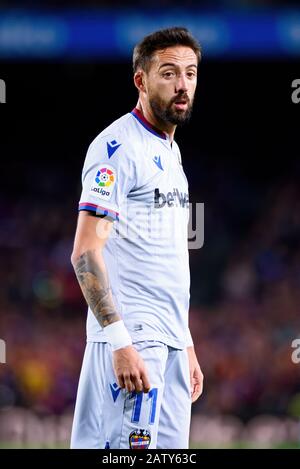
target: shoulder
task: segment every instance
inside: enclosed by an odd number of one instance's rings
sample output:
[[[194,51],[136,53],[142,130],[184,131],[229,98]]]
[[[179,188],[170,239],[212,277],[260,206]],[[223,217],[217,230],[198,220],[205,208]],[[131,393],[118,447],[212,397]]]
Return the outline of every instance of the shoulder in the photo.
[[[115,121],[101,132],[96,137],[91,143],[88,149],[84,163],[82,173],[82,181],[86,179],[88,174],[95,174],[99,171],[112,171],[112,175],[117,175],[118,179],[125,178],[136,181],[137,175],[141,170],[140,160],[137,156],[141,154],[139,144],[139,140],[134,133],[134,128],[131,114],[128,113]]]
[[[142,137],[136,125],[135,120],[131,113],[127,113],[115,121],[97,135],[90,145],[89,152],[90,152],[96,149],[106,154],[108,159],[112,159],[114,155],[120,154],[126,158],[135,159],[135,155],[140,152],[140,149],[143,144]]]

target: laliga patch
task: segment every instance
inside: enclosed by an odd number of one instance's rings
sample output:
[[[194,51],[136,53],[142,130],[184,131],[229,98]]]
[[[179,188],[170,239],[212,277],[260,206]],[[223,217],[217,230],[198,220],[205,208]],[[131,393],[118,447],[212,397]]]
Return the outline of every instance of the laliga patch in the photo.
[[[141,429],[137,429],[133,431],[132,431],[129,436],[129,445],[130,449],[148,449],[149,446],[151,441],[151,436],[149,431],[147,430]]]
[[[104,200],[108,200],[110,199],[115,186],[116,180],[116,173],[115,169],[108,165],[104,165],[100,167],[93,182],[93,184],[90,190],[92,194],[100,199]]]

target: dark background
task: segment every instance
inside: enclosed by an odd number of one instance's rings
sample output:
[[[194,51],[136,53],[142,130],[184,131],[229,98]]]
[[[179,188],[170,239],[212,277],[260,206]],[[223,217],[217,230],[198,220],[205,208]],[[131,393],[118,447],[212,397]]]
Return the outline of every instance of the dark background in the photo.
[[[291,102],[291,84],[299,69],[298,62],[252,61],[238,62],[220,61],[214,62],[203,59],[199,71],[199,81],[192,120],[188,125],[177,131],[176,138],[181,147],[192,190],[201,190],[197,173],[190,171],[194,164],[198,166],[202,173],[217,165],[239,171],[250,180],[258,182],[285,174],[291,175],[297,166],[297,135],[299,119],[298,107]],[[9,169],[17,160],[23,174],[59,162],[57,172],[63,164],[72,164],[69,168],[77,177],[87,147],[92,139],[113,120],[132,109],[136,103],[137,95],[132,80],[131,64],[121,63],[112,64],[98,63],[91,64],[35,63],[17,64],[1,63],[1,75],[7,84],[7,100],[10,105],[1,107],[1,149],[7,157],[1,159]],[[8,180],[4,180],[2,187],[9,197],[15,193]],[[28,191],[29,175],[18,181],[20,189]],[[65,184],[74,187],[74,180],[69,179]],[[24,156],[24,145],[31,151]],[[29,169],[27,164],[30,160],[35,166]]]

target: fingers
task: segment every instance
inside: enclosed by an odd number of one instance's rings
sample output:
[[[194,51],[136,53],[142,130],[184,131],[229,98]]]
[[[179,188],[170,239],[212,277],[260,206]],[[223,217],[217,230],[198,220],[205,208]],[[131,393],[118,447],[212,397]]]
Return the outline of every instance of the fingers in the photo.
[[[194,382],[193,373],[190,369],[190,382],[191,390],[191,394],[193,394],[194,390]]]
[[[129,393],[134,391],[138,392],[149,392],[151,388],[145,363],[137,352],[133,347],[129,347],[120,349],[113,352],[113,364],[114,370],[119,386],[123,389],[125,388]]]
[[[125,389],[129,392],[133,392],[135,390],[135,386],[130,375],[128,374],[129,375],[125,374],[124,377]]]
[[[131,387],[128,385],[125,386],[128,391],[132,392],[132,391],[148,393],[150,390],[151,386],[147,375],[146,372],[141,372],[136,375],[132,375],[130,381]],[[129,381],[126,382],[129,384]]]
[[[150,382],[148,378],[147,372],[146,371],[142,371],[144,372],[141,372],[141,378],[143,385],[143,391],[144,393],[148,393],[150,391],[151,387]]]
[[[120,375],[117,380],[118,382],[119,387],[123,389],[125,388],[128,392],[134,392],[132,391],[148,393],[149,392],[151,387],[148,378],[146,374],[141,374],[140,376],[136,375],[124,374],[125,375]]]
[[[122,375],[118,375],[120,376],[117,376],[117,382],[118,386],[122,389],[125,388],[125,383]]]
[[[134,385],[131,380],[130,375],[125,373],[123,374],[118,375],[117,380],[118,384],[121,389],[125,389],[129,392],[135,391],[134,390]]]
[[[203,382],[204,378],[203,374],[200,369],[201,368],[195,368],[191,374],[190,372],[191,386],[191,400],[193,404],[201,395],[203,391]]]
[[[143,383],[140,377],[137,376],[132,378],[133,384],[136,392],[143,392],[144,388],[143,387]]]
[[[202,392],[202,388],[200,384],[195,384],[193,389],[192,391],[191,400],[193,404],[200,396]]]

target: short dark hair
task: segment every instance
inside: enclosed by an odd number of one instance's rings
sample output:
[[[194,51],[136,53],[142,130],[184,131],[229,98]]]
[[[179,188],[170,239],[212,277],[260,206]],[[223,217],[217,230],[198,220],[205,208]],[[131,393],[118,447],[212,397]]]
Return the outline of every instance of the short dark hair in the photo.
[[[155,32],[147,36],[139,43],[135,47],[133,53],[133,69],[134,73],[140,68],[145,71],[148,72],[151,59],[156,51],[179,45],[190,47],[195,52],[199,64],[201,57],[201,48],[198,42],[185,27],[173,27],[171,28],[163,29]]]

